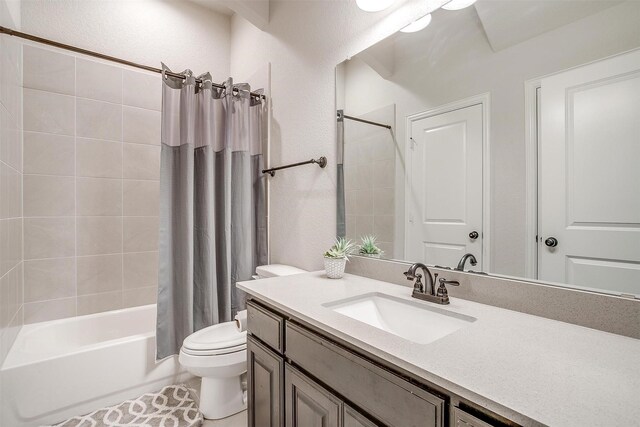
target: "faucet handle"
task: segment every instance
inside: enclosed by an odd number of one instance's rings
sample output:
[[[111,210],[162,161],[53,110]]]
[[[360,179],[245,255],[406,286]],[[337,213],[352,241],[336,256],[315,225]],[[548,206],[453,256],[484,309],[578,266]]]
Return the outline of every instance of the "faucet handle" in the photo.
[[[415,277],[416,280],[414,284],[414,288],[413,292],[425,293],[423,292],[425,291],[423,283],[421,281],[422,275],[420,274],[416,274]]]
[[[449,298],[448,297],[448,292],[446,288],[447,284],[455,286],[459,286],[460,285],[458,281],[451,280],[447,280],[444,278],[440,278],[439,280],[439,284],[440,284],[435,295],[442,298],[448,302]]]
[[[458,286],[461,284],[457,281],[453,280],[446,280],[445,278],[441,278],[439,279],[440,287],[445,287],[443,286],[448,285]]]

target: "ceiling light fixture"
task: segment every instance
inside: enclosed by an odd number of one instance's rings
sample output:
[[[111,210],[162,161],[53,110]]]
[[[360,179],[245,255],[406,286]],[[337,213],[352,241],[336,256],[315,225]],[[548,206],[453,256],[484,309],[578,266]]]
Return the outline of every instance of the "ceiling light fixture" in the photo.
[[[470,6],[476,2],[476,0],[452,0],[446,4],[442,6],[443,9],[450,10],[459,10],[467,7]]]
[[[357,6],[364,11],[369,12],[376,12],[381,11],[387,8],[392,5],[395,0],[356,0]]]
[[[420,31],[427,27],[430,23],[432,18],[431,14],[427,14],[408,25],[400,30],[400,32],[407,33],[412,33]]]

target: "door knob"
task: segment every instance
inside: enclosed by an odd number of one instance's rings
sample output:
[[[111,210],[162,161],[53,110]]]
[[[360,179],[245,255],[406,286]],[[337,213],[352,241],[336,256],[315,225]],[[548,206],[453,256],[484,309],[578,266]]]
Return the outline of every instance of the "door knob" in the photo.
[[[545,240],[545,245],[549,247],[556,247],[558,243],[558,240],[554,237],[550,237]]]
[[[477,239],[479,237],[479,233],[476,231],[471,231],[473,232],[469,233],[469,238],[473,240]]]

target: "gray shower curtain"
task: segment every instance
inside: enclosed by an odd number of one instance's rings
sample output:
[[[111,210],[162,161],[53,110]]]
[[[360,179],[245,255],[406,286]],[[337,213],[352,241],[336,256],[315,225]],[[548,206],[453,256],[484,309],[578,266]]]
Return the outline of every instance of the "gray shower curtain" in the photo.
[[[235,282],[250,279],[256,266],[267,262],[267,237],[265,195],[265,178],[262,173],[262,148],[266,132],[266,108],[264,102],[251,97],[249,84],[233,85],[231,78],[225,82],[225,89],[213,88],[209,74],[198,76],[204,82],[200,85],[189,70],[183,72],[185,79],[170,77],[164,73],[168,70],[163,64],[162,132],[160,200],[159,278],[157,312],[157,360],[178,353],[184,339],[193,332],[210,325],[231,320],[235,312],[244,308],[244,296],[235,286]]]

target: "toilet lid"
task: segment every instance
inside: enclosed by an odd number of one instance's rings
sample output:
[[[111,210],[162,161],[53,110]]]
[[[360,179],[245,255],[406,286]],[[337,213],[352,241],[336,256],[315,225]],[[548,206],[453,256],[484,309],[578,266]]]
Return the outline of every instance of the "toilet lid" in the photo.
[[[183,348],[192,352],[208,352],[219,353],[215,350],[225,350],[223,353],[231,352],[241,350],[243,346],[246,346],[246,331],[239,332],[234,321],[219,324],[204,328],[188,336],[183,343]]]

